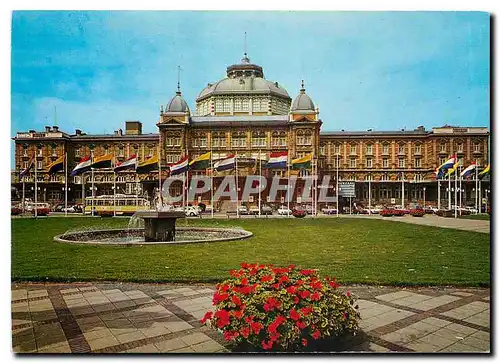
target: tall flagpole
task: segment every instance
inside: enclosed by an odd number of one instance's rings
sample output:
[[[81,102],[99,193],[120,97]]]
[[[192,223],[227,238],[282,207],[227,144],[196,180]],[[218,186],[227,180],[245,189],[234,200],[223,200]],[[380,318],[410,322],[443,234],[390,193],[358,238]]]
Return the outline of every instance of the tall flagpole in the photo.
[[[402,188],[401,205],[403,209],[405,208],[404,203],[404,172],[402,172]]]
[[[478,202],[478,166],[480,165],[476,165],[475,170],[475,204],[476,212],[479,213]]]
[[[448,210],[451,210],[451,174],[449,174],[448,177]]]
[[[457,170],[455,170],[455,184],[454,188],[455,188],[454,192],[455,206],[455,218],[457,218],[457,187]]]
[[[84,171],[81,175],[82,193],[82,197],[83,215],[85,215],[85,209],[86,205],[85,198],[85,179],[84,177],[85,173]]]
[[[287,175],[288,173],[287,180],[287,217],[290,217],[290,212],[289,214],[290,208],[290,185],[289,181],[290,177],[290,156],[288,152],[287,154]]]
[[[161,168],[162,159],[161,158],[160,145],[158,145],[157,153],[159,162],[158,167],[159,167],[158,178],[158,202],[160,205],[160,207],[164,207],[163,206],[162,189],[161,180],[162,173]]]
[[[340,210],[339,207],[339,155],[337,152],[336,157],[336,162],[337,160],[336,167],[336,186],[337,204],[337,217],[339,217]]]
[[[259,213],[258,211],[259,219],[261,216],[261,181],[262,175],[261,154],[261,150],[259,149],[259,187],[258,205]]]
[[[461,177],[462,169],[462,165],[460,165],[459,170],[460,170],[459,181],[459,202],[460,210],[462,207],[462,201],[463,197],[462,192],[462,175]]]
[[[35,189],[35,197],[34,195],[35,202],[34,211],[35,209],[34,215],[36,219],[37,217],[37,193],[38,188],[37,183],[37,177],[38,161],[35,156],[35,181],[34,185]]]
[[[213,160],[212,145],[213,140],[212,133],[211,131],[210,148],[210,153],[211,163],[210,161],[211,169],[211,217],[213,220],[214,216],[214,203],[213,199],[214,195],[214,172],[215,172]]]
[[[22,180],[22,212],[24,215],[25,209],[25,178],[23,175]]]
[[[369,212],[370,216],[372,214],[371,209],[371,174],[368,181],[368,196],[369,202],[368,200],[369,204]]]
[[[236,152],[235,157],[235,165],[236,187],[236,208],[237,216],[239,219],[239,196],[238,177],[238,155]]]
[[[116,173],[114,170],[113,172],[114,177],[113,182],[113,192],[114,190],[113,197],[113,215],[116,216]]]
[[[65,168],[65,217],[67,217],[68,201],[68,178],[67,159],[67,153],[65,150],[65,162],[64,160]]]
[[[438,200],[438,211],[441,207],[441,193],[440,182],[439,175],[437,175],[437,184],[438,188],[437,192]]]

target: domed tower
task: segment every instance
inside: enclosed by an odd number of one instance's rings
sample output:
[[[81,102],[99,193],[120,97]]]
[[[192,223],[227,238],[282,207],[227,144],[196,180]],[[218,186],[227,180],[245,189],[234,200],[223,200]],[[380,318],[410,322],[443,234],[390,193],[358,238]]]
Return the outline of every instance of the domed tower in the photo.
[[[219,116],[268,115],[287,115],[290,107],[291,99],[286,90],[276,82],[266,80],[261,66],[251,63],[246,53],[239,63],[228,66],[226,70],[226,78],[214,83],[210,83],[201,91],[196,100],[196,115],[201,116]]]
[[[306,119],[310,121],[318,121],[319,108],[315,108],[315,106],[310,96],[306,94],[304,85],[304,81],[302,79],[300,93],[294,100],[291,107],[290,114],[290,121],[298,121],[302,119]]]

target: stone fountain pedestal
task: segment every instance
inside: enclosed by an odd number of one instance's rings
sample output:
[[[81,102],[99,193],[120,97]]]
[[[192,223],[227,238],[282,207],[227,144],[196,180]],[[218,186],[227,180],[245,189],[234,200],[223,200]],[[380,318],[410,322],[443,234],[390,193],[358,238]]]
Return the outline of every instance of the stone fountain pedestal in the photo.
[[[175,241],[175,227],[176,219],[185,217],[184,212],[170,211],[139,211],[135,213],[137,217],[144,219],[145,225],[145,230],[144,234],[146,242]]]

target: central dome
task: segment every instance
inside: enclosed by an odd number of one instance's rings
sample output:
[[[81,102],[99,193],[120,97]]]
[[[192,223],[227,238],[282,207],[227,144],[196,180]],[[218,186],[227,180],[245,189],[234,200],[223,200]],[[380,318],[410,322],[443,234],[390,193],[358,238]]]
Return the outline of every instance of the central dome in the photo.
[[[275,95],[281,98],[291,99],[288,92],[276,82],[269,81],[264,78],[262,67],[251,63],[246,54],[240,63],[229,66],[226,71],[227,77],[213,84],[210,84],[201,91],[196,100],[197,102],[213,95],[242,94],[248,94]]]

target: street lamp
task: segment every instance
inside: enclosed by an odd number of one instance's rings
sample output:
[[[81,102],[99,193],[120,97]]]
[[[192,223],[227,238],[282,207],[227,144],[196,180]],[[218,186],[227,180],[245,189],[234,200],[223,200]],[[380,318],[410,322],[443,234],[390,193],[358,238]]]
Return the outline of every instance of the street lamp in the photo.
[[[423,190],[423,207],[425,210],[425,206],[426,192],[426,188],[424,185]]]

